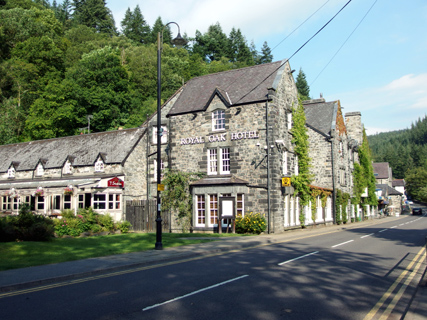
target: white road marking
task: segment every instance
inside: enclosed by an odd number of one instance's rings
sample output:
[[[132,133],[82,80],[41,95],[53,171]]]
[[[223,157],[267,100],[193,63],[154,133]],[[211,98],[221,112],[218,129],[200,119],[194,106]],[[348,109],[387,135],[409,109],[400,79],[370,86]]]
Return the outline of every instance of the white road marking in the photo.
[[[390,227],[390,229],[398,227],[396,226],[392,226],[394,227]]]
[[[389,230],[387,229],[382,229],[384,230],[380,230],[379,233]]]
[[[368,237],[374,235],[374,233],[373,233],[360,237],[363,238]]]
[[[202,292],[205,291],[215,288],[228,283],[242,279],[246,277],[248,277],[248,275],[244,275],[239,277],[222,282],[205,288],[195,291],[179,297],[157,304],[142,309],[142,311],[146,311],[163,305],[168,303],[176,301]]]
[[[315,251],[317,252],[313,252],[299,257],[289,260],[286,261],[278,264],[279,265],[283,265],[299,259],[315,254],[319,252],[320,251]]]
[[[340,246],[354,241],[355,240],[350,240],[345,242],[332,246],[332,248]]]

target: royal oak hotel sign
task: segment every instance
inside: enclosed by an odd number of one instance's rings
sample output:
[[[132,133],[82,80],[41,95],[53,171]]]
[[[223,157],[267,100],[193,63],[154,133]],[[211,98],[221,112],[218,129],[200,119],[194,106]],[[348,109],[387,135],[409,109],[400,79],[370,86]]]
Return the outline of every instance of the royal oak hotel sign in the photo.
[[[259,133],[256,131],[244,131],[242,132],[235,132],[230,134],[226,133],[217,134],[211,135],[204,137],[203,136],[195,137],[181,138],[180,145],[186,145],[201,144],[207,142],[220,142],[229,140],[233,141],[234,140],[255,139],[259,139]]]

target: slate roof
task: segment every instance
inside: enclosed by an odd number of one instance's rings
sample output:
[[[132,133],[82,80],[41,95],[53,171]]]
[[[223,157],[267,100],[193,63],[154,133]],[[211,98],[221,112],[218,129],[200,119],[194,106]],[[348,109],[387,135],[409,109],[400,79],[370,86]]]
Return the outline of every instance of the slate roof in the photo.
[[[195,112],[206,110],[214,94],[218,94],[225,103],[229,105],[237,105],[266,101],[267,89],[272,88],[276,89],[286,64],[285,61],[276,62],[211,74],[194,78],[188,81],[184,87],[182,92],[168,114],[168,116]]]
[[[303,102],[306,118],[306,124],[316,130],[328,136],[330,135],[336,120],[336,115],[338,108],[336,101],[327,102],[323,99],[317,99],[313,100],[308,100]]]
[[[376,184],[376,188],[382,190],[382,194],[381,195],[385,197],[393,195],[403,195],[402,193],[393,188],[386,184]]]
[[[405,182],[404,179],[396,179],[392,181],[392,185],[393,187],[397,187],[401,186],[403,187],[405,186]]]
[[[373,168],[374,174],[378,174],[374,176],[377,178],[375,179],[388,179],[389,177],[389,163],[387,162],[384,162],[380,163],[373,163]]]
[[[146,128],[134,128],[130,129],[104,132],[58,138],[5,145],[0,145],[0,172],[7,172],[12,162],[17,163],[17,171],[34,170],[40,159],[45,159],[44,166],[45,169],[54,168],[61,168],[68,157],[74,158],[73,162],[73,166],[81,166],[92,165],[97,159],[98,155],[102,155],[106,163],[121,163],[124,161],[145,132]]]

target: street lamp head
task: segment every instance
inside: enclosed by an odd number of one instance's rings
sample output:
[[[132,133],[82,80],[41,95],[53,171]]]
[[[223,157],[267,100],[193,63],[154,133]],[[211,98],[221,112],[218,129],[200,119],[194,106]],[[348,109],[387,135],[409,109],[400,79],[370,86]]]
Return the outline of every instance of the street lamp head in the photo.
[[[179,49],[186,45],[188,42],[187,40],[183,38],[179,32],[178,33],[178,34],[176,38],[175,38],[171,41],[173,45],[174,45]]]

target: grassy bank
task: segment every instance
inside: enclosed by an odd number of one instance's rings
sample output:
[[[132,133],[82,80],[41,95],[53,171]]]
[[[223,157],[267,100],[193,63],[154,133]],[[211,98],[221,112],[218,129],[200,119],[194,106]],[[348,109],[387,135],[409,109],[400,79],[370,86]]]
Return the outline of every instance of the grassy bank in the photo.
[[[156,240],[156,233],[130,233],[128,234],[122,234],[81,238],[60,238],[45,242],[33,242],[29,241],[19,242],[9,242],[0,244],[0,271],[5,270],[55,263],[77,260],[110,255],[142,251],[153,250]],[[162,238],[163,248],[173,247],[212,241],[211,237],[218,237],[221,235],[215,234],[177,234],[163,233]],[[234,236],[230,233],[228,236]],[[220,236],[227,236],[223,234]]]

